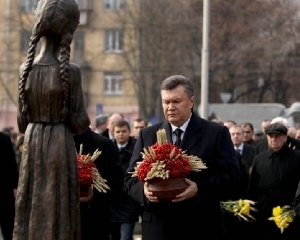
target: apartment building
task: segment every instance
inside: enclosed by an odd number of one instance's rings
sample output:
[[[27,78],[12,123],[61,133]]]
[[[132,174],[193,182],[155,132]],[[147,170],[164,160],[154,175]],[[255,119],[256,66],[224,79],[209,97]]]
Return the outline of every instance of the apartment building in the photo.
[[[108,114],[115,112],[119,112],[123,114],[126,120],[130,121],[134,118],[138,116],[138,103],[134,89],[133,82],[124,58],[123,53],[126,48],[126,29],[120,20],[125,6],[125,0],[76,0],[80,9],[81,14],[80,23],[74,35],[71,54],[71,61],[77,63],[81,68],[85,101],[87,111],[91,119],[92,125],[96,115],[103,112]],[[3,127],[12,126],[17,130],[16,118],[17,108],[17,94],[18,90],[19,66],[25,61],[29,40],[34,22],[34,13],[38,0],[0,0],[0,39],[1,43],[0,54],[0,131]]]

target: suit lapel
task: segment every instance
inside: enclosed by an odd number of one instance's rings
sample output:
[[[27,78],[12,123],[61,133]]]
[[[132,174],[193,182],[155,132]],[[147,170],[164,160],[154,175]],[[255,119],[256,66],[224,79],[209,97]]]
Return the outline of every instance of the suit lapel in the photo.
[[[201,134],[201,118],[200,118],[194,114],[192,114],[191,118],[183,138],[179,147],[187,151],[189,151],[196,143],[200,141],[202,137]],[[162,129],[162,128],[166,130],[167,138],[168,143],[173,143],[171,125],[166,121],[165,120],[162,124],[160,129]]]
[[[201,135],[201,119],[199,119],[199,117],[194,114],[192,114],[191,118],[185,133],[181,143],[180,146],[180,147],[188,152],[197,142],[201,141],[202,136]]]

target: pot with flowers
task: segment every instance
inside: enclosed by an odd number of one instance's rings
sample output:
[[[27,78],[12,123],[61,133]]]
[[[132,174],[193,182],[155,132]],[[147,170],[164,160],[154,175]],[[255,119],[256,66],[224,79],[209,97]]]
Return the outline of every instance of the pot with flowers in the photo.
[[[106,184],[106,180],[101,176],[94,163],[94,162],[98,157],[101,153],[101,151],[97,150],[94,152],[92,156],[90,154],[84,155],[82,154],[82,150],[83,146],[81,143],[79,152],[77,155],[78,172],[79,180],[80,193],[80,197],[86,197],[89,193],[90,188],[95,187],[99,192],[103,192],[105,193],[110,189],[108,185]]]
[[[157,142],[148,148],[149,149],[144,148],[144,152],[141,153],[144,161],[138,162],[134,172],[132,172],[132,177],[136,177],[140,180],[149,183],[148,189],[161,201],[168,201],[174,199],[176,195],[182,193],[187,187],[185,180],[185,176],[191,171],[197,172],[207,168],[206,166],[199,157],[187,155],[185,152],[178,148],[173,144],[167,142],[166,132],[164,128],[157,131]]]

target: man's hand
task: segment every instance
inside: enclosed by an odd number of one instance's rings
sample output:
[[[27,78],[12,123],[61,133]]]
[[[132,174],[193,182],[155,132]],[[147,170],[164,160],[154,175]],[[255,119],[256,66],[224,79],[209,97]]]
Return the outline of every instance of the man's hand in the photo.
[[[188,185],[185,191],[180,194],[177,195],[175,199],[172,200],[172,202],[178,202],[194,197],[198,194],[198,188],[196,183],[186,178],[185,177],[185,181]],[[151,202],[159,202],[158,198],[152,192],[148,190],[149,183],[145,181],[144,186],[144,193],[147,199]]]
[[[189,199],[196,196],[198,193],[198,188],[196,183],[192,181],[187,178],[185,178],[185,182],[189,185],[188,186],[185,191],[175,196],[177,197],[171,201],[173,202],[179,202],[184,200]]]
[[[149,184],[150,183],[146,182],[144,184],[144,193],[147,199],[151,202],[159,202],[156,196],[153,195],[153,192],[149,191],[148,188]]]

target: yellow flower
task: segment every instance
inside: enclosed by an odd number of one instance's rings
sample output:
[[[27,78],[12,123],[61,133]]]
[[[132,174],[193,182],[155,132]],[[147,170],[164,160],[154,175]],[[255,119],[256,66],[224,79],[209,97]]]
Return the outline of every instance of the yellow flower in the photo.
[[[273,216],[278,216],[282,214],[282,210],[280,206],[276,206],[278,207],[274,207],[272,212],[273,214]]]
[[[280,207],[282,206],[276,206],[278,207],[274,207],[272,211],[273,217],[270,217],[269,220],[273,220],[278,228],[280,229],[281,233],[283,233],[285,228],[286,229],[289,225],[291,223],[292,223],[295,216],[296,215],[295,210],[288,206]]]
[[[252,211],[256,211],[256,209],[252,206],[255,205],[255,202],[245,199],[240,199],[236,201],[225,201],[221,202],[221,208],[223,211],[227,211],[234,214],[234,215],[247,221],[251,220],[255,220],[255,219],[250,213],[251,209]]]
[[[244,215],[250,215],[250,202],[247,200],[239,200],[239,204],[241,208],[240,213]]]

